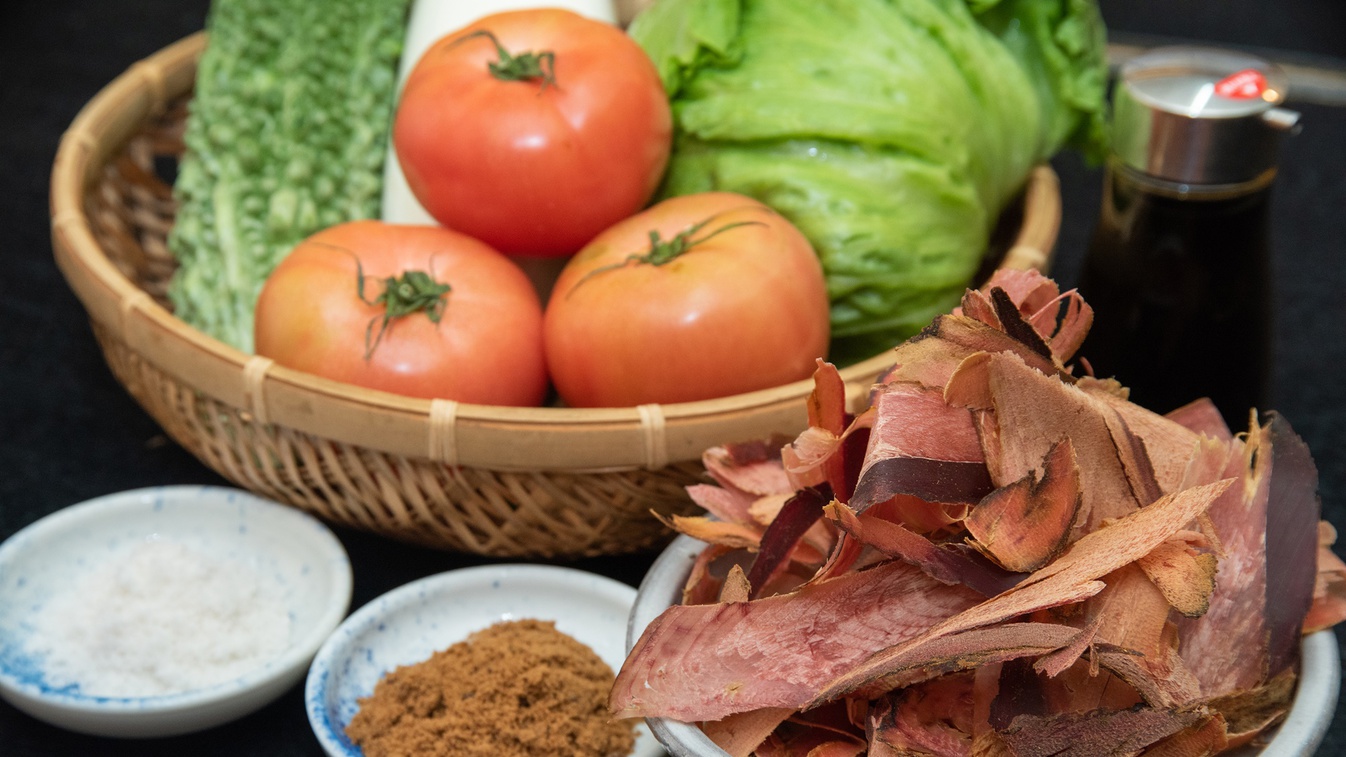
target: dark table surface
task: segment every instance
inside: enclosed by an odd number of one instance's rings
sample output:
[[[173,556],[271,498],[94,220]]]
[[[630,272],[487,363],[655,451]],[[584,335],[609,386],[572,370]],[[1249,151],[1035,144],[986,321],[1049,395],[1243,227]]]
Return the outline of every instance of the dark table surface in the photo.
[[[0,262],[0,437],[0,540],[49,512],[88,498],[149,485],[227,483],[167,438],[114,380],[99,354],[82,309],[52,263],[47,212],[48,174],[60,135],[82,105],[128,65],[204,25],[206,0],[10,0],[0,24]],[[1272,405],[1289,419],[1311,448],[1319,467],[1324,516],[1346,534],[1346,101],[1346,4],[1338,0],[1287,0],[1279,3],[1227,0],[1115,0],[1102,3],[1115,43],[1143,45],[1185,39],[1251,48],[1294,66],[1305,85],[1291,106],[1303,112],[1304,131],[1286,144],[1273,203],[1276,366]],[[300,686],[262,710],[234,723],[195,735],[161,740],[119,741],[81,736],[50,727],[0,703],[0,755],[322,755],[304,715]],[[339,527],[355,573],[353,609],[406,581],[488,560],[414,547]],[[1066,211],[1053,273],[1064,285],[1073,285],[1099,200],[1099,172],[1067,154],[1057,159]],[[636,585],[654,556],[643,554],[568,563]],[[1346,754],[1346,721],[1341,706],[1319,755]]]

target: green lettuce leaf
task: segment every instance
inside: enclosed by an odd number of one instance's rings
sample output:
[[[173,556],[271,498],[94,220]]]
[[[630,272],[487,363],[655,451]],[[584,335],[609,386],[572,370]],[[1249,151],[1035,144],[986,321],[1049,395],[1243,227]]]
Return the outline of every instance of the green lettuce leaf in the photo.
[[[1021,189],[1032,166],[1069,144],[1096,153],[1101,147],[1103,103],[1106,80],[1103,26],[1091,0],[662,0],[636,19],[629,32],[654,59],[673,105],[677,130],[674,154],[660,194],[670,196],[710,190],[736,191],[760,199],[794,222],[812,242],[826,272],[832,304],[833,358],[843,362],[876,354],[909,336],[954,305],[979,268],[995,219]]]

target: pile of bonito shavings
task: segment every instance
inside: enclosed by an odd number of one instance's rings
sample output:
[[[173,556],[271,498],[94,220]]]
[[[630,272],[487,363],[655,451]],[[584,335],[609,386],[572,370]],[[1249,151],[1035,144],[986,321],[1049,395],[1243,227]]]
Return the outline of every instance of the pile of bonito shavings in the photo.
[[[695,722],[731,755],[1207,755],[1246,744],[1283,717],[1293,698],[1301,635],[1346,619],[1346,566],[1328,549],[1336,534],[1320,517],[1316,471],[1307,446],[1274,412],[1234,436],[1210,402],[1202,399],[1162,417],[1131,403],[1117,381],[1075,375],[1068,366],[1093,320],[1088,304],[1036,272],[1003,272],[894,352],[895,367],[874,387],[867,411],[850,416],[838,371],[820,361],[809,403],[810,428],[791,442],[730,445],[706,451],[703,462],[717,483],[688,489],[711,517],[674,518],[671,527],[709,543],[693,565],[683,598],[645,629],[618,676],[609,703],[614,714]]]

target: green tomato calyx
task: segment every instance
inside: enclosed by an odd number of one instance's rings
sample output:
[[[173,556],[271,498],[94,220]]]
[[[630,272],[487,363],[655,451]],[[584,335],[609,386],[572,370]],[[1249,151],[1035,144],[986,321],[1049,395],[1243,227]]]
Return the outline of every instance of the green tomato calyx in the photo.
[[[598,267],[585,274],[567,293],[567,298],[589,279],[601,273],[633,265],[645,265],[660,266],[670,263],[688,252],[693,248],[721,234],[738,227],[752,225],[766,225],[759,221],[742,221],[723,225],[698,238],[695,236],[719,216],[712,216],[681,231],[670,239],[664,241],[658,229],[651,229],[648,234],[649,242],[648,250],[643,253],[633,253],[620,262]]]
[[[549,86],[557,87],[554,70],[555,55],[552,51],[533,52],[527,51],[512,55],[499,41],[491,31],[483,29],[468,34],[452,43],[452,47],[474,38],[485,37],[493,43],[500,59],[488,63],[488,69],[491,75],[502,81],[532,81],[541,80],[543,91]]]
[[[400,276],[390,276],[383,279],[383,290],[372,300],[367,298],[365,292],[366,277],[357,259],[357,296],[366,304],[383,307],[383,314],[370,319],[365,336],[365,360],[369,362],[375,350],[394,321],[421,311],[436,325],[440,322],[447,304],[447,298],[452,289],[449,284],[440,282],[427,272],[415,270],[404,271]]]

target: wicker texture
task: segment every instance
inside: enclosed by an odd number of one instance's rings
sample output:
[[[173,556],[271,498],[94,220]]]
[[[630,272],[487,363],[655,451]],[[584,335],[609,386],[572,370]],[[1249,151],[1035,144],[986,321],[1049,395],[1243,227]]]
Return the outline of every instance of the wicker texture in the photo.
[[[501,408],[398,397],[304,375],[222,345],[172,317],[164,291],[176,266],[164,243],[175,213],[170,185],[158,174],[181,153],[185,109],[204,35],[195,35],[130,68],[86,106],[63,139],[52,176],[53,247],[61,270],[90,315],[93,331],[115,376],[172,438],[213,469],[240,486],[335,522],[414,542],[465,552],[504,557],[574,557],[640,551],[664,544],[672,535],[650,512],[673,513],[691,509],[683,487],[703,480],[699,457],[704,448],[726,441],[797,433],[804,425],[808,381],[712,401],[613,409]],[[1060,207],[1055,175],[1041,167],[1031,179],[1020,229],[1000,265],[1045,268],[1059,226]],[[881,356],[843,370],[852,402],[859,403],[888,358]]]

